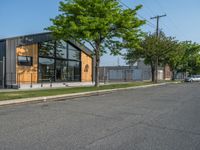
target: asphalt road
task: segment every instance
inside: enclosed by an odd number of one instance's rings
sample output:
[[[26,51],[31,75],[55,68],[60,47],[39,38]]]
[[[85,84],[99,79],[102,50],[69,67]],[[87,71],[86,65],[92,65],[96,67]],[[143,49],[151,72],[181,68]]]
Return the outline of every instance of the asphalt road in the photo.
[[[104,95],[80,98],[63,101],[48,102],[33,104],[28,104],[0,107],[0,150],[80,150],[156,150],[200,150],[200,83],[190,83],[186,84],[174,84],[162,86],[116,92]]]

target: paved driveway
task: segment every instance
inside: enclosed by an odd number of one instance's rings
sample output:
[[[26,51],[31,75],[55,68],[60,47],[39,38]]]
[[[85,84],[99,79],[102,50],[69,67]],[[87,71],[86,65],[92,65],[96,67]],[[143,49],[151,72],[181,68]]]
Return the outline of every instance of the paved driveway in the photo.
[[[50,102],[12,106],[0,107],[0,150],[66,150],[70,149],[93,150],[200,150],[200,83],[189,83],[187,84],[175,84],[148,88],[123,91],[113,93],[99,96],[87,97],[64,101]]]

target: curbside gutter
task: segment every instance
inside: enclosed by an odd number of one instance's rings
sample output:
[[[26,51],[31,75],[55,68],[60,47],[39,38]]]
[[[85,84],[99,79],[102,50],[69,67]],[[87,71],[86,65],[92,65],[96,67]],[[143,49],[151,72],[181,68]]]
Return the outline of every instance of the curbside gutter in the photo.
[[[106,94],[118,91],[127,90],[143,88],[159,86],[169,84],[171,84],[171,82],[167,83],[154,84],[139,86],[124,88],[111,89],[95,91],[79,93],[66,94],[62,95],[50,96],[37,97],[31,98],[27,98],[19,99],[0,101],[0,106],[10,105],[17,104],[29,103],[38,102],[55,101],[60,101],[70,99],[78,98],[83,97],[94,96],[99,95]],[[175,83],[179,83],[177,82],[172,82]]]

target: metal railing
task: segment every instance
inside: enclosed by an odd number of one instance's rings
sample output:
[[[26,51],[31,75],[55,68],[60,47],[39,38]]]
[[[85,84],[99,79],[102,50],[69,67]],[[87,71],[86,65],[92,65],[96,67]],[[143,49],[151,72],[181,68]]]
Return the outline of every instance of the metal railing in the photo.
[[[22,88],[27,87],[25,88],[42,87],[51,87],[56,86],[59,84],[66,86],[67,86],[67,82],[80,81],[80,75],[75,76],[70,78],[64,78],[63,80],[58,78],[54,75],[43,76],[42,74],[32,73],[18,73],[13,72],[9,73],[6,73],[5,76],[5,88]],[[0,88],[3,81],[0,75]]]

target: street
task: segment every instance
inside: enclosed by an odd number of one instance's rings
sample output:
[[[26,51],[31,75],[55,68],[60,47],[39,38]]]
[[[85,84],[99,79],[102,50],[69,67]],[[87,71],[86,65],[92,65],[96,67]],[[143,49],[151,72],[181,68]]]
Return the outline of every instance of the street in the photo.
[[[62,101],[58,101],[29,104],[24,104],[0,107],[0,150],[88,150],[200,150],[200,83],[183,83],[181,84],[170,84],[161,86],[114,92],[103,95],[79,98]]]

